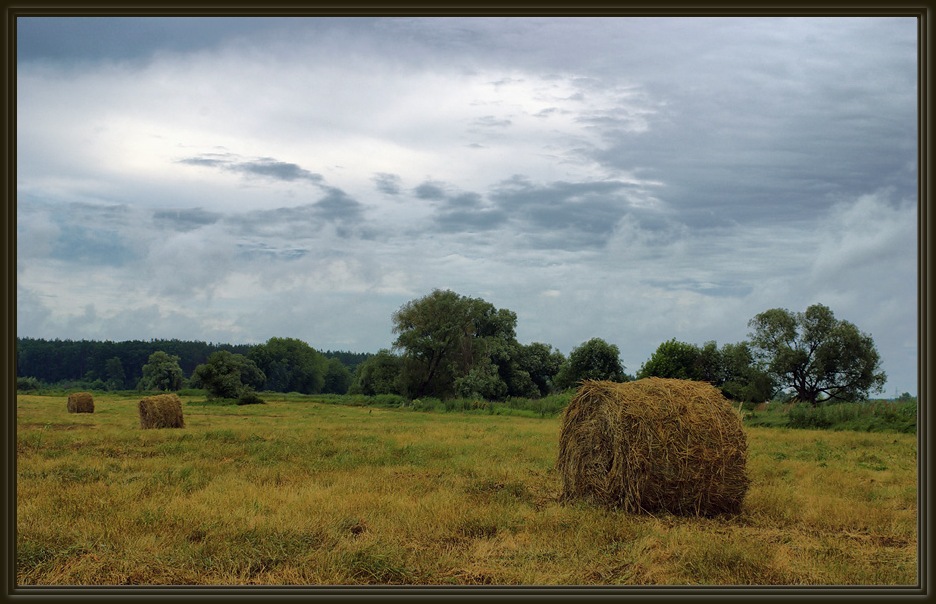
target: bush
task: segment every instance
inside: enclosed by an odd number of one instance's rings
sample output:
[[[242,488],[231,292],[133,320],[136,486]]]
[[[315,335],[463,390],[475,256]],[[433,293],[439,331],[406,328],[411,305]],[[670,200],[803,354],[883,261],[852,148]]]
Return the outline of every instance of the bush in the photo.
[[[37,378],[33,377],[17,377],[16,387],[18,392],[37,391],[41,388],[41,384]]]
[[[245,387],[241,393],[237,400],[237,405],[265,404],[265,401],[260,398],[252,389]]]

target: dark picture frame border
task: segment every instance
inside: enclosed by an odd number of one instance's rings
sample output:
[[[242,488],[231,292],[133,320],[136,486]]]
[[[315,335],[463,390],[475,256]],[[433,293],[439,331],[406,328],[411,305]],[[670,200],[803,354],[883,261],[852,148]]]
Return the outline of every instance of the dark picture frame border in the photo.
[[[444,598],[467,599],[497,597],[515,597],[540,599],[617,598],[657,600],[765,598],[772,599],[826,598],[892,601],[898,597],[929,598],[931,587],[931,486],[928,473],[931,466],[931,416],[927,409],[932,352],[931,267],[933,225],[931,180],[932,160],[932,67],[933,1],[811,2],[800,0],[765,2],[679,2],[670,0],[573,3],[499,3],[489,1],[443,4],[403,2],[284,2],[150,1],[146,2],[78,0],[71,2],[27,0],[4,3],[1,21],[6,43],[0,45],[4,110],[3,213],[2,280],[4,313],[2,336],[0,384],[5,394],[5,428],[2,432],[2,501],[5,511],[0,552],[0,580],[3,584],[2,596],[13,601],[75,599],[97,601],[104,597],[129,597],[157,601],[171,598],[266,599],[274,596],[318,600]],[[17,586],[15,560],[16,456],[16,19],[29,16],[131,16],[219,16],[261,17],[266,16],[501,16],[505,17],[654,16],[712,17],[719,16],[905,16],[918,18],[918,350],[918,585],[907,587],[852,586],[768,587],[720,586],[530,586],[508,587],[469,586],[447,587],[425,586],[245,586],[45,587]]]

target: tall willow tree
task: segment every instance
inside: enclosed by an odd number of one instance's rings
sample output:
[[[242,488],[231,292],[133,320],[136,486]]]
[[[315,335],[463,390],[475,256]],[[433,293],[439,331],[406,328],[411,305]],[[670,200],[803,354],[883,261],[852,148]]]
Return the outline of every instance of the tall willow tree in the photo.
[[[498,309],[482,299],[462,296],[452,291],[437,289],[426,296],[406,303],[392,316],[393,331],[397,336],[393,347],[400,351],[403,359],[401,377],[406,394],[413,397],[433,396],[445,399],[458,393],[457,383],[464,388],[469,386],[483,395],[505,391],[499,384],[502,378],[493,366],[513,347],[515,341],[516,314],[506,309]]]

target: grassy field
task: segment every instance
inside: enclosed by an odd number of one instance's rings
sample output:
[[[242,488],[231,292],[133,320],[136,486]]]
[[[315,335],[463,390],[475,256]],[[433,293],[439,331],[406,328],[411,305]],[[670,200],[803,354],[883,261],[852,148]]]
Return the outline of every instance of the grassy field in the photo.
[[[267,584],[274,585],[908,585],[917,584],[917,444],[915,435],[748,427],[750,489],[740,515],[710,519],[630,515],[581,504],[563,505],[556,500],[561,486],[554,468],[559,432],[559,419],[358,407],[293,400],[241,407],[185,404],[185,429],[140,430],[136,410],[137,395],[97,394],[94,414],[68,414],[64,396],[17,396],[17,585]]]

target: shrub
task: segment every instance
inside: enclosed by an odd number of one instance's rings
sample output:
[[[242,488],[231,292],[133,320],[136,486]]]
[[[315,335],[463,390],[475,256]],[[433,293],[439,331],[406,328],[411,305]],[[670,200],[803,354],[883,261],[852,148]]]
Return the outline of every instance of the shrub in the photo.
[[[37,378],[33,377],[17,377],[16,387],[18,392],[37,391],[41,388],[41,384]]]
[[[265,401],[260,398],[256,393],[256,392],[249,388],[244,388],[237,400],[237,405],[265,404]]]

